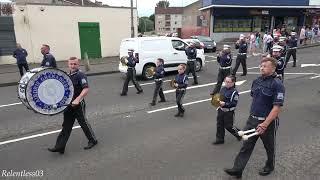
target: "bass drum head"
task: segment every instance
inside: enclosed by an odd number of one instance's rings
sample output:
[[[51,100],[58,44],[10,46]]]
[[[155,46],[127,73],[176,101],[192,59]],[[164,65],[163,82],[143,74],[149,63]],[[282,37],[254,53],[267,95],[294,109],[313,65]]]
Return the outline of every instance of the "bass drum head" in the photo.
[[[67,105],[71,103],[74,93],[74,88],[72,82],[70,78],[64,71],[56,69],[51,68],[47,68],[38,72],[32,76],[27,85],[26,92],[26,98],[29,105],[33,110],[41,114],[48,115],[52,115],[57,114],[64,111]]]
[[[29,103],[27,102],[26,95],[26,89],[28,82],[35,73],[33,73],[29,71],[30,72],[26,72],[21,78],[19,82],[18,87],[17,94],[18,92],[18,97],[23,104],[28,108],[30,109]]]

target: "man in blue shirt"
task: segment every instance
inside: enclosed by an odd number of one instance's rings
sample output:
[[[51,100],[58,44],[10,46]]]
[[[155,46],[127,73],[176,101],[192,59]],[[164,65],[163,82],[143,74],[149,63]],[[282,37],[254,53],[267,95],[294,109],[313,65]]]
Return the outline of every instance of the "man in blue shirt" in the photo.
[[[285,65],[287,65],[287,64],[289,61],[292,55],[294,61],[293,63],[293,67],[296,67],[296,56],[298,40],[296,37],[296,33],[294,32],[292,32],[291,35],[287,41],[287,47],[288,51],[287,52]]]
[[[285,89],[280,79],[276,78],[276,74],[275,72],[277,64],[276,59],[268,57],[262,59],[260,67],[261,76],[254,80],[251,89],[252,102],[250,111],[250,115],[245,126],[244,130],[249,130],[255,128],[257,133],[260,135],[249,138],[247,141],[244,141],[243,145],[234,162],[233,168],[224,170],[228,175],[234,176],[238,178],[242,177],[242,173],[252,153],[257,140],[260,137],[263,143],[267,153],[268,158],[265,165],[259,172],[260,176],[265,176],[269,174],[274,170],[275,162],[275,147],[276,131],[278,126],[279,116],[282,107],[284,103]]]
[[[17,66],[18,66],[21,77],[24,75],[23,70],[24,67],[25,71],[29,71],[28,63],[27,62],[26,58],[28,55],[27,51],[21,47],[21,46],[18,42],[17,47],[17,48],[13,53],[13,57],[16,58],[17,62]]]
[[[193,85],[199,84],[198,83],[196,72],[196,64],[197,50],[195,46],[195,43],[193,42],[191,42],[190,46],[187,47],[185,51],[185,52],[187,56],[187,68],[185,74],[188,76],[190,72],[192,73],[194,81]]]
[[[121,92],[120,96],[127,96],[128,89],[128,85],[131,80],[137,90],[137,94],[141,94],[143,91],[143,90],[139,84],[136,80],[136,72],[135,68],[136,64],[138,61],[138,59],[133,55],[134,51],[133,49],[128,49],[128,56],[129,56],[125,62],[128,67],[126,75],[126,79],[123,85],[122,94]]]
[[[43,44],[41,48],[41,52],[43,55],[43,59],[41,63],[41,66],[44,67],[50,67],[57,68],[55,57],[50,53],[50,46],[45,44],[44,45]]]

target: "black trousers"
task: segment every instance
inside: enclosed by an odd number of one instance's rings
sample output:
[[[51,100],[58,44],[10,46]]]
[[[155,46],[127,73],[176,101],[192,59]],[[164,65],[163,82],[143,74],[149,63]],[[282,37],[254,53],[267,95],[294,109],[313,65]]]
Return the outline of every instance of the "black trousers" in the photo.
[[[241,63],[243,70],[243,75],[246,75],[247,73],[247,68],[246,61],[247,57],[246,54],[242,55],[238,54],[236,59],[236,63],[234,69],[233,68],[233,73],[231,74],[236,75],[236,73]]]
[[[213,94],[215,94],[219,92],[220,92],[221,87],[224,80],[229,74],[230,76],[231,70],[231,68],[227,69],[223,69],[219,68],[218,78],[217,79],[217,83],[213,91]]]
[[[187,61],[187,68],[185,74],[188,76],[190,72],[192,73],[194,80],[194,84],[198,84],[198,82],[196,72],[196,66],[195,61]]]
[[[126,75],[126,79],[125,79],[123,87],[122,94],[126,94],[128,91],[128,85],[131,80],[137,90],[138,91],[142,91],[142,89],[138,82],[136,80],[136,74],[135,69],[129,68],[128,69]]]
[[[79,106],[73,107],[68,106],[63,114],[64,118],[62,126],[62,130],[58,136],[57,139],[56,143],[55,148],[60,149],[64,149],[70,136],[75,120],[76,119],[81,127],[89,142],[93,142],[97,140],[92,129],[90,125],[87,120],[85,112],[85,106],[86,106],[84,101],[82,101]]]
[[[264,145],[267,155],[267,160],[265,166],[269,167],[269,168],[273,169],[275,165],[275,152],[276,136],[276,132],[278,125],[278,119],[276,119],[270,124],[264,134],[263,134],[259,136],[254,136],[243,142],[243,145],[240,151],[235,159],[234,166],[233,168],[242,172],[244,169],[252,153],[256,143],[259,137],[260,137]],[[259,124],[263,122],[256,119],[250,116],[248,120],[244,129],[245,130],[256,128]]]
[[[230,132],[233,136],[238,137],[239,137],[238,133],[236,133],[240,130],[232,125],[234,125],[234,111],[225,112],[220,109],[218,109],[217,121],[217,125],[216,140],[219,141],[224,141],[225,133],[225,129]]]
[[[178,108],[179,113],[184,113],[185,111],[185,110],[182,104],[182,101],[186,92],[186,90],[181,89],[177,89],[176,92],[176,101]]]
[[[289,61],[292,55],[294,61],[293,64],[293,66],[296,66],[296,49],[288,49],[286,57],[286,61],[285,64],[286,62],[286,66]]]
[[[24,64],[17,64],[17,66],[18,66],[21,77],[24,75],[23,69],[24,67],[25,71],[29,71],[29,68],[27,63],[22,63]]]
[[[157,97],[159,94],[161,101],[165,101],[165,98],[162,87],[163,81],[161,80],[157,80],[159,81],[155,81],[155,88],[153,96],[153,98],[152,102],[153,102],[155,103],[157,99]]]

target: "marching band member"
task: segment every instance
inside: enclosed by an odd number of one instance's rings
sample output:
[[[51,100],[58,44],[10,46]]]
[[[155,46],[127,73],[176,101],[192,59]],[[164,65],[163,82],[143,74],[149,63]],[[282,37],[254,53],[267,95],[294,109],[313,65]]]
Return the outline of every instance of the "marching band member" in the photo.
[[[188,76],[190,72],[192,73],[194,80],[193,86],[194,85],[198,84],[198,82],[196,72],[196,64],[197,50],[195,46],[195,44],[196,43],[192,42],[191,41],[190,46],[187,47],[185,51],[186,54],[188,59],[187,62],[187,68],[185,74]]]
[[[226,86],[221,89],[220,93],[223,97],[221,101],[219,102],[221,106],[217,109],[218,113],[217,118],[217,124],[216,141],[211,144],[215,145],[222,144],[224,143],[225,132],[225,128],[227,130],[233,135],[234,135],[240,142],[241,138],[237,133],[239,129],[235,127],[234,126],[234,112],[238,102],[239,97],[239,93],[235,87],[236,77],[234,76],[227,76],[225,79],[225,85]]]
[[[281,107],[283,106],[285,94],[285,89],[282,82],[275,76],[275,71],[277,64],[275,59],[266,57],[261,60],[260,70],[261,76],[254,80],[251,89],[252,102],[251,106],[250,115],[245,126],[244,130],[247,130],[255,128],[257,133],[260,135],[249,138],[247,141],[244,141],[243,145],[234,162],[233,168],[223,170],[228,174],[235,177],[240,178],[242,177],[242,174],[245,167],[250,158],[257,140],[260,137],[263,143],[267,153],[267,160],[265,165],[259,172],[260,176],[265,176],[269,174],[274,170],[275,164],[275,146],[276,132],[278,125],[278,117],[281,111]]]
[[[166,102],[162,87],[163,82],[162,79],[164,77],[165,73],[163,65],[164,64],[164,60],[160,58],[158,58],[156,62],[156,67],[154,76],[155,84],[155,88],[152,102],[149,104],[152,106],[156,105],[156,102],[158,94],[159,94],[161,100],[158,102]]]
[[[63,114],[64,120],[63,118],[62,130],[58,136],[56,143],[54,148],[47,148],[51,152],[58,152],[63,155],[67,142],[70,136],[75,119],[77,119],[78,122],[89,141],[88,146],[84,147],[85,150],[90,149],[98,143],[98,142],[91,127],[86,118],[85,113],[85,109],[86,105],[84,99],[87,96],[89,89],[87,78],[85,74],[79,70],[80,64],[79,59],[75,57],[71,57],[68,61],[68,65],[70,72],[70,77],[72,81],[74,88],[74,95],[72,100],[72,104],[67,107]]]
[[[272,57],[277,60],[277,64],[276,71],[277,75],[279,75],[281,80],[282,80],[283,83],[284,79],[284,73],[285,65],[285,61],[284,57],[281,56],[283,49],[281,46],[277,45],[276,45],[272,47],[273,54],[272,52]]]
[[[296,32],[291,32],[291,36],[289,36],[289,39],[287,41],[288,50],[287,52],[285,65],[287,65],[288,62],[291,57],[292,55],[293,57],[293,61],[294,59],[293,66],[294,67],[296,67],[296,55],[297,47],[298,39],[296,37]]]
[[[285,58],[287,50],[287,47],[286,42],[287,38],[285,37],[280,37],[278,45],[280,45],[283,49],[281,51],[281,57]]]
[[[136,80],[136,75],[135,68],[137,60],[133,55],[134,50],[132,49],[128,49],[128,53],[129,57],[127,58],[126,63],[128,67],[126,75],[126,78],[123,85],[123,89],[121,94],[119,95],[124,96],[128,95],[127,94],[129,81],[131,80],[137,90],[137,94],[139,94],[143,92],[142,88]]]
[[[43,44],[41,48],[41,52],[43,55],[43,59],[41,63],[41,66],[44,67],[50,67],[57,68],[57,66],[55,58],[50,52],[50,46],[45,44]]]
[[[176,87],[176,101],[178,108],[178,113],[174,116],[177,117],[183,117],[184,115],[185,110],[182,104],[182,101],[184,96],[186,92],[186,89],[188,85],[188,76],[185,74],[186,66],[185,64],[180,64],[178,67],[178,73],[179,73],[175,78],[175,82],[174,86]]]
[[[217,62],[220,64],[218,76],[217,83],[215,87],[215,88],[211,94],[212,95],[213,95],[219,92],[221,88],[221,86],[224,80],[227,76],[231,74],[232,57],[230,47],[229,45],[224,45],[224,47],[222,51],[221,51],[217,57]]]
[[[233,70],[232,75],[234,75],[235,76],[238,69],[241,63],[243,70],[243,74],[240,76],[246,76],[247,72],[247,68],[246,64],[247,54],[248,44],[245,39],[245,37],[242,33],[240,36],[240,38],[236,43],[235,48],[240,50],[239,51],[236,60],[236,64]]]

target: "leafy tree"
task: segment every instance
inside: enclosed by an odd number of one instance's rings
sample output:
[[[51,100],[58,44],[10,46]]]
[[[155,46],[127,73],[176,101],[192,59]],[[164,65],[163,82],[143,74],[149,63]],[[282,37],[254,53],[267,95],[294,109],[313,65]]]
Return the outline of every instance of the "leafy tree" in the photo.
[[[168,8],[170,4],[169,1],[165,0],[160,0],[156,5],[156,7],[167,8]]]

